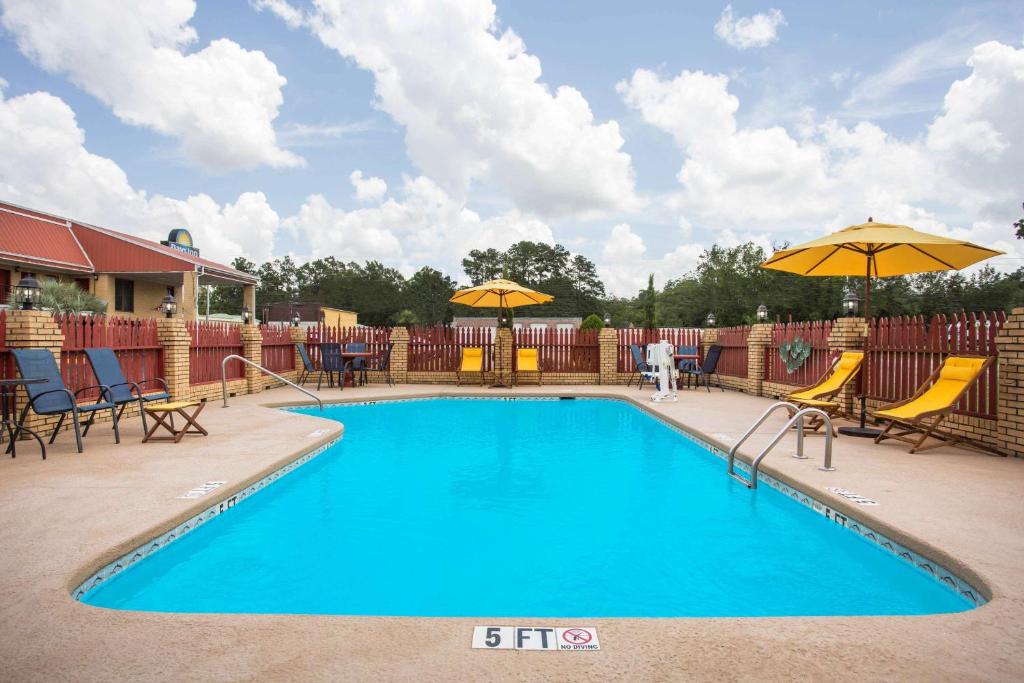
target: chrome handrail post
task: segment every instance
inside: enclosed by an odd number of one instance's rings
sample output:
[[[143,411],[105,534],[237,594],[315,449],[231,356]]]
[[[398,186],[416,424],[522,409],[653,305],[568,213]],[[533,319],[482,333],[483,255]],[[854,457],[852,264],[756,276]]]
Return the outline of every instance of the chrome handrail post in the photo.
[[[233,354],[225,357],[222,361],[222,387],[223,407],[228,407],[228,396],[226,380],[226,366],[229,360],[238,360],[258,369],[263,372],[313,398],[317,403],[321,411],[323,410],[323,404],[320,398],[315,394],[248,359],[238,355]]]

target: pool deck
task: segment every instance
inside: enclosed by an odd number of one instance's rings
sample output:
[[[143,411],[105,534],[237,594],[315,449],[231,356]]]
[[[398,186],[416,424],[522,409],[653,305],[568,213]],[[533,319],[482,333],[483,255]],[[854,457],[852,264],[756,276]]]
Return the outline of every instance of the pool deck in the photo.
[[[189,437],[181,444],[142,444],[140,419],[122,421],[122,443],[115,447],[109,426],[101,425],[87,438],[85,454],[74,453],[73,438],[62,434],[44,463],[33,445],[23,441],[16,460],[0,456],[0,681],[219,680],[573,680],[592,679],[671,680],[1023,680],[1024,673],[1024,460],[946,447],[910,456],[902,444],[840,437],[834,447],[835,472],[820,472],[822,436],[808,437],[808,460],[791,459],[793,435],[765,462],[764,471],[794,483],[837,509],[849,511],[982,585],[991,601],[981,608],[957,614],[909,617],[602,619],[583,620],[414,618],[152,613],[97,609],[72,600],[69,590],[110,559],[340,433],[338,423],[266,407],[300,397],[289,389],[233,398],[229,409],[211,401],[199,418],[211,436]],[[739,436],[770,402],[736,392],[681,391],[678,403],[652,405],[651,410],[726,444]],[[602,651],[577,653],[471,650],[469,644],[473,625],[597,625]],[[408,385],[322,391],[330,401],[456,394],[517,394],[601,395],[644,400],[650,393],[619,387],[529,387],[507,390]],[[825,490],[826,485],[843,487],[879,502],[877,507],[857,507]],[[784,421],[778,416],[767,423],[742,452],[752,455]],[[196,501],[177,498],[190,489],[212,479],[228,483]]]

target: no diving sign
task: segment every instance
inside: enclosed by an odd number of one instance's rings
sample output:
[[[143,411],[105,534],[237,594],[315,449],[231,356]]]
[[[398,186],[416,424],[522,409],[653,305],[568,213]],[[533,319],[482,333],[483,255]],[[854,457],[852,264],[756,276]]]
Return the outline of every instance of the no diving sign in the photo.
[[[476,626],[473,633],[472,647],[478,649],[540,650],[547,651],[588,651],[601,650],[596,627],[529,627],[507,626]]]

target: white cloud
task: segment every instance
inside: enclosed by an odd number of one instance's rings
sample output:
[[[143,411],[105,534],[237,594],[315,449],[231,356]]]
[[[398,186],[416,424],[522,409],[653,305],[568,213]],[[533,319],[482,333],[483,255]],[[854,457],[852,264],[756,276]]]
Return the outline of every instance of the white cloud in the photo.
[[[85,147],[85,134],[76,122],[74,112],[60,99],[47,93],[37,92],[6,99],[0,94],[0,196],[15,203],[63,215],[156,240],[164,238],[170,228],[188,226],[204,256],[226,263],[240,254],[258,262],[270,258],[279,221],[262,192],[244,192],[234,203],[220,204],[204,193],[181,200],[159,195],[150,196],[131,186],[124,171],[112,160],[89,152]]]
[[[763,47],[778,41],[778,30],[780,26],[785,26],[786,22],[783,13],[778,9],[770,9],[767,14],[758,13],[749,17],[734,18],[731,4],[726,6],[714,27],[715,35],[733,47],[742,50],[754,47]]]
[[[326,124],[313,124],[293,123],[285,125],[279,132],[277,136],[281,144],[290,147],[302,147],[321,146],[332,140],[339,140],[352,137],[376,129],[376,125],[370,120]]]
[[[463,198],[475,182],[509,196],[520,209],[547,216],[577,215],[636,207],[634,176],[629,155],[622,151],[623,140],[616,121],[597,122],[583,94],[565,84],[553,90],[541,80],[541,64],[512,30],[499,30],[494,6],[490,0],[440,0],[428,3],[406,3],[399,0],[319,2],[307,15],[281,0],[255,0],[255,6],[272,10],[292,25],[301,20],[323,43],[374,75],[376,105],[405,128],[407,153],[414,164],[453,196]]]
[[[22,53],[49,72],[67,74],[71,81],[110,107],[114,114],[126,124],[146,127],[179,140],[182,153],[192,161],[215,172],[260,166],[288,167],[303,164],[301,157],[279,147],[272,124],[283,101],[282,90],[286,80],[263,52],[245,50],[232,40],[218,39],[196,52],[186,53],[186,48],[197,41],[196,31],[189,23],[195,11],[195,0],[178,0],[142,5],[135,0],[0,0],[0,23],[13,34]]]
[[[377,201],[383,197],[387,191],[387,185],[385,181],[378,177],[372,177],[364,178],[362,171],[357,169],[350,174],[349,178],[355,190],[357,200],[361,202],[372,202]]]
[[[685,71],[670,80],[641,69],[618,87],[624,101],[648,122],[673,136],[684,157],[679,174],[680,191],[668,204],[697,223],[740,232],[769,230],[778,239],[800,240],[874,216],[888,221],[940,215],[948,225],[970,226],[978,241],[1000,244],[999,229],[1008,233],[1019,201],[1019,169],[1024,167],[1024,130],[1018,114],[1024,107],[1024,50],[992,41],[976,47],[969,61],[970,75],[950,86],[941,111],[922,136],[905,139],[894,137],[872,122],[846,126],[831,118],[801,126],[800,138],[781,127],[740,127],[737,122],[738,99],[728,92],[728,77]],[[983,233],[984,226],[1005,226]],[[1024,251],[1012,243],[1013,252]]]
[[[641,236],[636,233],[628,223],[614,225],[602,247],[603,262],[598,266],[598,271],[609,293],[618,296],[631,296],[646,286],[649,275],[654,273],[656,286],[660,288],[669,280],[677,278],[694,269],[704,248],[701,244],[687,242],[678,243],[678,236],[665,236],[651,243],[651,250]]]

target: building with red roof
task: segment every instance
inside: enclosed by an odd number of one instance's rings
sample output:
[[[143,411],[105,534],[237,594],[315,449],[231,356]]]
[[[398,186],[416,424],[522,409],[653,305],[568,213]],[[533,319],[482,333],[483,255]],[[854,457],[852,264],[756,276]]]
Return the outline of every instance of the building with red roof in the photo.
[[[196,319],[199,308],[198,294],[205,285],[230,285],[243,287],[245,305],[255,311],[255,276],[201,257],[186,229],[172,230],[167,241],[159,243],[105,228],[0,201],[0,286],[5,298],[23,275],[32,274],[37,280],[56,279],[74,282],[84,290],[94,294],[108,303],[107,313],[125,316],[150,317],[160,315],[159,304],[170,293],[178,304],[178,315],[188,319]]]

